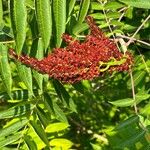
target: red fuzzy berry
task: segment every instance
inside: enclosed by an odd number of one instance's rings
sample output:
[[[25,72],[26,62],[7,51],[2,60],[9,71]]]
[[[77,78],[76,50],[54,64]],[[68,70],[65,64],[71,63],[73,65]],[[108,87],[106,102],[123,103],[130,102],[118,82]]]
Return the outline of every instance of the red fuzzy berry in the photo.
[[[86,36],[86,38],[84,42],[80,43],[80,41],[73,39],[70,35],[64,34],[62,36],[63,40],[68,44],[66,47],[62,48],[55,48],[52,53],[50,53],[47,57],[42,59],[43,60],[38,60],[34,58],[31,58],[25,55],[17,56],[13,49],[10,49],[9,53],[13,58],[34,69],[42,73],[48,74],[50,78],[51,77],[55,79],[57,79],[63,82],[73,83],[77,82],[81,80],[90,80],[94,78],[99,76],[104,67],[102,64],[105,63],[105,65],[109,68],[105,71],[113,72],[111,71],[125,71],[129,70],[133,62],[133,59],[130,53],[126,53],[125,56],[118,50],[115,44],[106,37],[105,36],[103,32],[98,28],[94,22],[92,17],[88,16],[86,20],[89,25],[91,32],[91,34]],[[113,65],[109,67],[107,65],[107,63],[113,60],[119,61],[124,58],[125,57],[126,57],[126,61],[123,63],[119,65]]]

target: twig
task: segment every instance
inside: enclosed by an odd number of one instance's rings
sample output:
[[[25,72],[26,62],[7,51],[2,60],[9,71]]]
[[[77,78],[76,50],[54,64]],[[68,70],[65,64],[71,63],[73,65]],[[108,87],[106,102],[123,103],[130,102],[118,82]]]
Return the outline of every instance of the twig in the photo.
[[[118,36],[117,34],[117,37],[126,39],[138,42],[145,45],[150,46],[150,43],[148,43],[144,41],[136,39],[137,38],[130,37],[123,35],[119,34]]]
[[[127,50],[126,43],[123,39],[123,38],[120,37],[119,39],[118,37],[118,40],[121,45],[122,49],[124,53],[124,55]],[[117,37],[121,36],[120,35],[120,33],[115,34],[117,35]]]
[[[118,21],[120,22],[124,15],[125,15],[126,11],[129,7],[130,6],[126,7],[125,7],[118,11],[119,12],[123,11],[123,12],[119,18]]]
[[[131,80],[132,92],[133,100],[136,101],[135,92],[134,81],[132,73],[132,70],[130,70],[130,76]],[[136,107],[136,102],[134,102],[134,106],[135,114],[138,115],[137,106]]]
[[[150,15],[149,15],[138,28],[134,34],[133,34],[131,38],[126,44],[126,46],[129,46],[132,41],[132,38],[134,38],[136,34],[140,31],[144,24],[150,19]]]
[[[0,41],[0,43],[4,44],[13,43],[16,41],[12,40],[10,41]]]
[[[115,42],[115,38],[112,28],[110,26],[110,20],[108,20],[104,7],[103,9],[103,13],[105,17],[105,19],[108,25],[109,29],[112,34],[114,40]],[[118,43],[116,43],[117,48],[120,50],[119,45],[118,47]],[[101,5],[103,5],[102,1],[98,0]]]

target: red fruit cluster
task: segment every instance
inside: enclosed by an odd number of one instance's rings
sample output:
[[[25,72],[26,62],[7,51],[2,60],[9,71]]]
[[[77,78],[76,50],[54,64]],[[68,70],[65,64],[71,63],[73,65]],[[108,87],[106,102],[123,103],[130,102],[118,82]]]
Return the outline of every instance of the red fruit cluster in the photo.
[[[94,78],[99,76],[102,73],[106,71],[125,71],[129,70],[130,66],[132,65],[133,59],[130,53],[122,54],[117,48],[115,44],[106,37],[105,36],[102,31],[98,28],[94,22],[92,17],[88,16],[86,20],[90,27],[91,33],[91,34],[86,36],[86,38],[84,42],[80,43],[80,41],[73,39],[70,35],[64,34],[62,37],[64,41],[68,44],[65,48],[55,48],[51,54],[41,60],[38,60],[34,58],[31,58],[25,55],[17,56],[13,49],[10,49],[9,53],[13,58],[34,69],[42,73],[48,74],[50,78],[51,77],[55,79],[57,79],[63,82],[74,83],[84,79],[90,80]]]

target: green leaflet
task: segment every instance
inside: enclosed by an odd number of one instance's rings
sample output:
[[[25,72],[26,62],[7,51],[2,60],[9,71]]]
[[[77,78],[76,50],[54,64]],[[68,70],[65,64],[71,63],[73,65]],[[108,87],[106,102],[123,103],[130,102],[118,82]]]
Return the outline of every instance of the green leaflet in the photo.
[[[116,19],[120,17],[121,14],[118,12],[108,12],[107,15],[108,18]],[[105,15],[102,13],[94,13],[89,16],[91,16],[96,19],[100,19],[101,20],[105,19]]]
[[[18,73],[21,80],[22,80],[29,91],[31,95],[33,95],[32,84],[32,76],[31,69],[27,67],[24,65],[23,65],[19,62],[17,62],[16,66],[17,64],[17,67]]]
[[[43,46],[44,44],[44,49],[47,49],[48,48],[51,36],[52,28],[52,24],[51,9],[50,1],[48,0],[36,0],[35,3],[36,12],[37,20],[38,25],[40,34],[42,38]]]
[[[66,17],[66,0],[53,0],[53,9],[54,19],[53,17],[54,23],[54,29],[55,29],[53,33],[54,34],[54,38],[56,47],[60,47],[62,40],[61,38],[63,33],[65,33]]]
[[[136,101],[136,103],[139,103],[150,98],[150,94],[149,94],[145,92],[140,92],[135,95]]]
[[[24,135],[24,142],[26,143],[26,147],[27,146],[29,150],[31,149],[32,150],[37,150],[38,149],[36,144],[32,138],[30,137],[32,136]]]
[[[31,96],[29,91],[27,90],[14,90],[11,92],[11,96],[12,100],[9,100],[9,95],[5,92],[0,93],[0,99],[7,99],[9,103],[10,102],[15,102],[14,100],[18,101],[16,102],[22,101],[27,101],[28,99],[29,97],[30,99],[30,95]],[[38,94],[38,90],[34,90],[34,95],[37,96]]]
[[[44,128],[49,124],[49,120],[47,118],[46,114],[42,108],[38,107],[36,109],[38,117],[41,123],[44,127]]]
[[[63,122],[68,123],[66,116],[62,110],[57,104],[54,100],[55,99],[52,100],[50,96],[48,95],[50,94],[45,93],[44,98],[45,96],[44,102],[47,109],[49,113],[55,116],[59,121]]]
[[[78,35],[85,30],[89,28],[90,27],[86,24],[88,23],[82,23],[80,24],[76,24],[73,28],[73,33],[74,35]]]
[[[32,35],[32,39],[34,39],[33,42],[36,41],[37,41],[37,37],[39,36],[39,32],[38,27],[37,18],[35,14],[35,12],[33,12],[32,17],[30,18],[32,18],[29,23],[30,25]],[[32,55],[32,50],[31,53]],[[32,42],[32,44],[33,44],[33,43]]]
[[[62,101],[64,105],[65,106],[69,106],[69,107],[73,112],[77,112],[76,107],[76,106],[73,100],[63,85],[58,81],[57,80],[53,80],[53,84],[56,91],[59,97]]]
[[[120,123],[115,129],[116,130],[124,129],[126,127],[131,125],[135,123],[138,123],[139,121],[139,116],[133,116],[131,117],[130,117],[126,120]]]
[[[2,25],[3,21],[3,11],[2,4],[2,0],[0,0],[0,27]]]
[[[17,131],[23,127],[28,123],[28,119],[24,118],[25,119],[21,119],[10,125],[0,130],[0,137],[4,137],[9,135]]]
[[[38,148],[34,150],[42,150],[46,145],[39,136],[36,132],[34,128],[33,128],[31,124],[29,124],[28,136],[25,137],[28,138],[28,142],[26,139],[26,144],[27,144],[29,145],[25,147],[36,147]]]
[[[124,4],[121,3],[116,1],[109,1],[111,2],[107,3],[106,4],[104,7],[105,9],[116,10],[121,8],[124,7]]]
[[[10,136],[9,136],[4,139],[0,141],[0,148],[1,148],[12,143],[16,141],[22,137],[22,133],[17,133],[17,134]]]
[[[105,7],[98,2],[91,2],[90,5],[91,5],[90,8],[92,10],[103,10],[104,8]]]
[[[68,93],[63,85],[57,80],[53,80],[53,85],[55,89],[57,94],[62,101],[65,106],[69,105],[69,101],[70,97],[69,93]]]
[[[59,148],[57,149],[64,148],[62,149],[66,150],[71,148],[73,144],[70,140],[62,138],[54,138],[56,139],[52,139],[50,142],[50,145],[55,147],[56,149]]]
[[[133,72],[134,86],[138,86],[139,84],[143,84],[143,82],[145,79],[146,75],[146,71],[140,70],[142,71],[137,71]],[[130,78],[127,82],[128,87],[131,88],[131,80]]]
[[[111,102],[110,103],[116,106],[120,107],[133,106],[135,102],[137,104],[144,100],[147,100],[150,96],[150,94],[148,94],[144,92],[140,92],[135,95],[135,100],[134,100],[131,98],[122,99]]]
[[[33,41],[31,49],[31,56],[32,56],[38,59],[42,59],[43,57],[44,52],[43,47],[42,40],[41,39],[37,39]],[[43,89],[43,75],[34,70],[33,71],[33,76],[35,79],[38,85],[41,90]]]
[[[114,149],[127,148],[128,147],[130,149],[135,149],[134,143],[136,145],[137,142],[140,142],[140,140],[145,142],[143,142],[144,144],[143,145],[143,149],[145,147],[146,143],[144,140],[145,139],[145,135],[146,131],[142,130],[143,131],[138,131],[133,135],[119,142],[119,144],[114,147]],[[148,143],[147,144],[148,146]]]
[[[148,0],[133,0],[135,1],[129,0],[118,0],[121,2],[134,7],[141,8],[150,9],[150,1]]]
[[[49,142],[46,134],[42,126],[41,125],[40,121],[34,122],[36,121],[32,121],[30,122],[34,130],[43,142],[48,146],[49,146]]]
[[[0,44],[0,72],[3,83],[9,96],[11,97],[11,91],[12,83],[11,70],[8,62],[7,51],[8,51],[6,46],[2,44]]]
[[[50,133],[57,132],[67,129],[69,126],[69,124],[64,122],[57,122],[59,123],[54,123],[50,124],[46,127],[45,132],[46,132]]]
[[[88,11],[90,4],[90,0],[83,0],[81,4],[80,10],[78,18],[78,24],[82,23],[84,21]]]
[[[80,11],[79,10],[78,20],[75,26],[73,26],[73,34],[77,36],[79,33],[87,29],[88,29],[89,25],[88,27],[87,23],[83,23],[83,21],[84,21],[88,11],[90,4],[90,0],[85,0],[81,2]]]
[[[0,111],[0,119],[3,119],[16,117],[21,116],[27,113],[31,112],[34,107],[34,105],[30,104],[23,104],[16,106],[6,110],[2,111]]]
[[[68,122],[68,121],[65,114],[62,110],[57,104],[57,103],[53,101],[53,105],[54,113],[55,114],[57,119],[63,122],[69,123]]]
[[[34,1],[32,0],[26,0],[26,6],[31,7],[29,8],[34,9],[35,8]]]
[[[69,4],[68,16],[70,16],[71,13],[75,5],[76,0],[70,0],[69,3]]]
[[[142,130],[144,129],[139,126],[139,118],[140,116],[134,115],[136,116],[132,116],[122,122],[113,130],[109,133],[109,140],[112,148],[115,149],[130,149],[135,150],[140,148],[141,149],[145,149],[148,145],[149,144],[146,140],[145,136],[146,132],[146,130]],[[140,143],[140,145],[137,144]]]
[[[131,98],[127,98],[125,99],[117,100],[112,102],[108,102],[114,105],[120,107],[124,107],[131,106],[136,102]]]
[[[24,0],[10,0],[10,13],[11,19],[12,29],[13,31],[16,44],[16,48],[17,54],[20,54],[23,47],[26,36],[26,24],[27,16],[26,5],[26,1]]]

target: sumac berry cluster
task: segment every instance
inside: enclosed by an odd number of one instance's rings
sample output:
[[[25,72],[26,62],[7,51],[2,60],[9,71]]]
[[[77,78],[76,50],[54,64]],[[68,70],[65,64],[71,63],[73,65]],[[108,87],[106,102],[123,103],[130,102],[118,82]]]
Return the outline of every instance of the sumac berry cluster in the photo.
[[[15,59],[32,68],[44,74],[48,74],[51,78],[57,79],[63,82],[72,83],[74,83],[83,80],[90,80],[96,77],[97,77],[107,71],[107,72],[120,71],[128,71],[133,62],[133,59],[130,53],[122,54],[118,49],[114,43],[107,38],[104,34],[97,26],[94,21],[92,17],[88,16],[86,19],[91,31],[90,35],[87,35],[84,42],[82,42],[82,43],[78,40],[73,39],[70,35],[65,34],[62,36],[63,40],[67,43],[67,46],[63,48],[57,48],[53,49],[53,52],[49,54],[46,58],[39,60],[35,58],[30,58],[30,57],[26,55],[22,55],[18,56],[13,49],[9,49],[9,54]],[[114,61],[112,64],[109,62]],[[120,63],[114,63],[115,61]],[[124,59],[124,61],[120,60]]]

